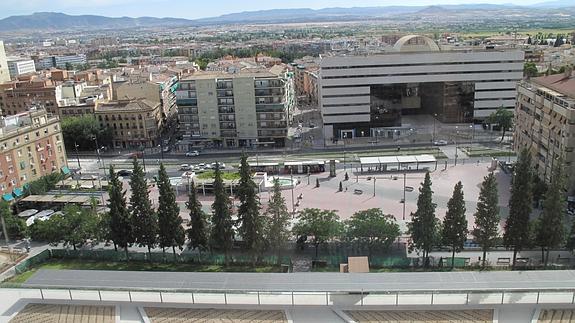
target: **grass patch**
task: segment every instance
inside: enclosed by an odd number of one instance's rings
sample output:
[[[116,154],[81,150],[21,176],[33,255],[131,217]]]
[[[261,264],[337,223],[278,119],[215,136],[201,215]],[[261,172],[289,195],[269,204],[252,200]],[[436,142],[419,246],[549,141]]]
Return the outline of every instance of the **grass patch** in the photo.
[[[466,154],[467,156],[472,157],[501,157],[516,156],[515,152],[511,151],[504,150],[492,149],[484,147],[463,147],[465,148],[461,148]]]
[[[32,269],[25,272],[14,276],[5,281],[7,283],[21,284],[26,282],[37,270],[38,269]]]
[[[240,175],[239,172],[222,172],[222,178],[225,180],[231,181],[238,180],[240,179]],[[198,179],[214,179],[215,175],[215,171],[207,171],[196,175]]]

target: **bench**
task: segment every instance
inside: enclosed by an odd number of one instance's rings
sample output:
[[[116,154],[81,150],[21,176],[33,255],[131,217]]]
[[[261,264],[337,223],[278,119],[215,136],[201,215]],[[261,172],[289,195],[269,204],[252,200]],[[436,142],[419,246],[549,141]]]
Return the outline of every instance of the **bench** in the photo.
[[[354,189],[354,194],[360,195],[363,194],[363,191],[359,189]]]
[[[511,259],[509,258],[498,258],[496,264],[496,266],[509,266],[511,263]]]

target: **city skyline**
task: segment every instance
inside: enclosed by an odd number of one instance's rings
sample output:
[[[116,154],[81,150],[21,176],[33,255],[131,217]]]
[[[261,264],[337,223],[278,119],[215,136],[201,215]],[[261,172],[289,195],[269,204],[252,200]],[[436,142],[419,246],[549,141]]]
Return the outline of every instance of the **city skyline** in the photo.
[[[208,4],[200,4],[179,0],[168,1],[164,0],[121,0],[117,1],[109,0],[97,0],[88,2],[73,0],[60,0],[47,2],[40,0],[34,0],[26,2],[11,2],[9,7],[0,5],[0,19],[15,15],[25,15],[37,12],[61,12],[73,15],[101,15],[113,17],[127,16],[132,17],[150,16],[155,17],[168,17],[194,19],[212,17],[238,12],[277,9],[284,9],[305,8],[318,9],[336,7],[351,7],[348,1],[338,0],[317,0],[313,1],[295,0],[288,3],[269,2],[265,3],[254,0],[247,0],[240,3],[229,0],[219,0],[213,1]],[[541,3],[541,0],[528,0],[524,1],[512,0],[471,1],[461,0],[444,0],[439,3],[432,0],[424,0],[388,1],[384,3],[377,0],[360,0],[353,3],[353,7],[388,6],[417,6],[440,5],[475,4],[480,3],[522,5],[526,6]]]

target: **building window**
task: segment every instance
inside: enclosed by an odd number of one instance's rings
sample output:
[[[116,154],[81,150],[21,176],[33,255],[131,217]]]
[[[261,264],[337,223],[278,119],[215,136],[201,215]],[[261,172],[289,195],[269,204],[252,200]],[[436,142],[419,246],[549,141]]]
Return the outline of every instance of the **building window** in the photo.
[[[14,173],[14,169],[13,166],[10,166],[8,170],[9,172],[9,174],[13,174]]]
[[[23,174],[20,179],[22,181],[26,181],[27,180],[27,176],[24,174]]]
[[[18,150],[17,153],[18,157],[22,157],[22,150]]]
[[[6,155],[5,157],[7,162],[11,162],[12,159],[10,155]]]

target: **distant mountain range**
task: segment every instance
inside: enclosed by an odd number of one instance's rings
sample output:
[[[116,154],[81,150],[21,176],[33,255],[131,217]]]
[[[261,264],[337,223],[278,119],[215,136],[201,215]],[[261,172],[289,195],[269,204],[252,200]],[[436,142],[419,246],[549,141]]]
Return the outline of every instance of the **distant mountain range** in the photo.
[[[137,18],[125,17],[114,18],[94,15],[69,15],[61,13],[43,12],[20,16],[12,16],[0,20],[0,32],[28,30],[94,29],[169,26],[185,26],[238,23],[274,23],[297,22],[345,21],[356,20],[386,18],[419,13],[426,14],[441,14],[446,11],[453,13],[463,13],[470,11],[522,10],[531,11],[535,8],[542,9],[556,10],[568,7],[575,7],[575,0],[556,0],[537,4],[530,6],[519,6],[511,4],[498,5],[494,4],[473,4],[426,6],[392,6],[368,7],[309,9],[284,9],[266,10],[234,13],[215,17],[192,20],[175,18],[166,18],[144,17]]]

